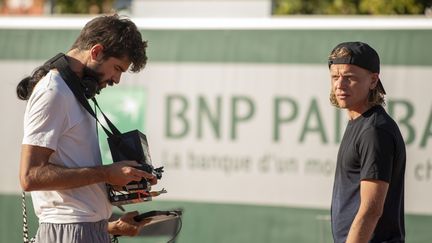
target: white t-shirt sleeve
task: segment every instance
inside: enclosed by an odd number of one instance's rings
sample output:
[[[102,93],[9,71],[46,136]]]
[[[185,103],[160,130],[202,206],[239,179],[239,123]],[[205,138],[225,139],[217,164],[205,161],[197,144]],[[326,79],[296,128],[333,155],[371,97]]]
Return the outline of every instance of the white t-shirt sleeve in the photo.
[[[67,115],[64,95],[54,87],[45,87],[34,91],[35,92],[29,100],[28,102],[24,119],[24,133],[23,144],[34,145],[49,148],[56,151],[59,138],[67,128]]]

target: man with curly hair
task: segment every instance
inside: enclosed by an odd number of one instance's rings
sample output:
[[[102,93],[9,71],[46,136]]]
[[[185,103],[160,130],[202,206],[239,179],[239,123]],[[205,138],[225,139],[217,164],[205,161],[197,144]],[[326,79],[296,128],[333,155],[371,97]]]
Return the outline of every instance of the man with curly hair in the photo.
[[[108,222],[112,212],[112,206],[108,200],[106,184],[123,186],[133,181],[140,181],[143,177],[155,185],[156,179],[153,175],[133,167],[140,165],[135,161],[122,161],[108,165],[102,164],[95,120],[82,106],[66,83],[58,70],[47,64],[36,69],[32,75],[22,80],[17,87],[17,94],[20,99],[28,100],[24,117],[24,136],[21,149],[20,182],[24,191],[31,191],[35,212],[39,219],[39,227],[35,239],[41,243],[68,242],[81,243],[110,243],[110,235],[137,235],[140,229],[147,221],[139,223],[132,219],[138,212],[127,213],[119,219]],[[119,83],[122,74],[128,70],[139,72],[146,64],[146,44],[136,26],[130,19],[113,15],[96,17],[87,23],[68,52],[63,56],[69,69],[77,78],[73,80],[84,86],[84,80],[92,83],[91,94],[85,93],[88,98],[106,87]]]

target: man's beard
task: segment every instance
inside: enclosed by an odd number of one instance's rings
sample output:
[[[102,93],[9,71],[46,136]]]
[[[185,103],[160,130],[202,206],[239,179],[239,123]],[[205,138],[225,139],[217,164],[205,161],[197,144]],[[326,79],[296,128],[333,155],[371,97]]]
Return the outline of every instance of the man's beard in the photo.
[[[95,94],[99,94],[101,89],[100,85],[103,74],[98,72],[95,70],[97,67],[94,69],[86,66],[83,70],[83,74],[82,83],[84,87],[88,93],[89,94],[85,96],[94,96]]]
[[[103,76],[103,74],[97,71],[97,67],[93,68],[85,66],[83,70],[83,77],[89,77],[95,80],[98,84],[100,83]]]

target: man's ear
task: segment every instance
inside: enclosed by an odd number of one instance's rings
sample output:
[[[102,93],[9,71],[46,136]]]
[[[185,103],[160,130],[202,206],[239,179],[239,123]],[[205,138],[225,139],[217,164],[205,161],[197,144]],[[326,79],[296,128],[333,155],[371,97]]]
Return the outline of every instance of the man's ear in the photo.
[[[103,51],[104,47],[100,44],[96,44],[90,49],[91,59],[97,62],[99,62],[103,60]]]
[[[370,88],[371,90],[375,88],[376,88],[377,85],[379,80],[379,74],[377,73],[372,73],[371,76],[372,80]]]

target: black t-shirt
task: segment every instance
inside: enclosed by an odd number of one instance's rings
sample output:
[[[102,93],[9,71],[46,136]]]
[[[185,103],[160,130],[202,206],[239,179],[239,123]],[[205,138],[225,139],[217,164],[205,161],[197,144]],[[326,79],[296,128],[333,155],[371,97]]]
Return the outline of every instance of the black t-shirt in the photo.
[[[405,237],[404,214],[404,179],[406,160],[405,145],[399,129],[397,125],[381,106],[374,106],[357,118],[349,122],[339,148],[332,200],[332,230],[335,243],[345,243],[350,227],[360,206],[360,181],[366,179],[382,180],[389,183],[383,214],[379,220],[372,236],[371,243],[380,242],[398,243],[404,241]]]

